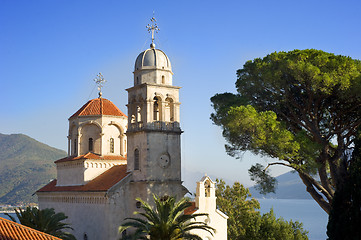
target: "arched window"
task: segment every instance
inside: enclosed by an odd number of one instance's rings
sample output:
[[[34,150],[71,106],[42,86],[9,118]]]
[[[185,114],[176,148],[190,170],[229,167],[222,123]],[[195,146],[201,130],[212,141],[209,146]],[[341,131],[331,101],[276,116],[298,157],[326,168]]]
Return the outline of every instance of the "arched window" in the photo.
[[[134,170],[139,170],[139,164],[140,166],[139,161],[139,150],[137,149],[135,149],[134,154]]]
[[[166,76],[162,75],[162,84],[165,84],[165,77]]]
[[[93,152],[93,138],[89,138],[88,143],[88,148],[89,152]]]
[[[110,153],[114,153],[114,139],[112,138],[110,138]]]
[[[83,238],[84,240],[88,240],[88,237],[86,233],[84,233]]]
[[[159,114],[160,116],[159,106],[160,102],[159,104],[159,99],[156,97],[154,97],[153,114],[153,120],[156,121],[160,121],[160,117]]]
[[[141,83],[139,81],[139,77],[136,77],[136,84],[137,84]]]
[[[77,139],[74,139],[73,146],[73,154],[76,154],[77,152]]]

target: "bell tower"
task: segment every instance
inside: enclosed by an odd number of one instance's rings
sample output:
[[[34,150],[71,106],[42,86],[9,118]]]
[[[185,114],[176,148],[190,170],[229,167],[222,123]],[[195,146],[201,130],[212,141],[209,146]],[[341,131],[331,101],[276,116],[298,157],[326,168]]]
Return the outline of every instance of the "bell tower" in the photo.
[[[128,141],[127,147],[128,171],[133,173],[133,184],[137,189],[138,196],[145,200],[150,200],[152,197],[150,193],[154,193],[160,196],[169,195],[181,197],[185,194],[185,189],[181,183],[181,157],[180,136],[182,132],[180,126],[180,116],[179,87],[172,85],[172,78],[173,74],[170,61],[166,54],[162,51],[155,48],[154,39],[154,33],[158,29],[154,17],[151,20],[152,24],[148,25],[148,29],[152,34],[152,41],[150,48],[139,54],[135,62],[134,77],[134,86],[127,89],[128,93],[128,128],[126,133]]]

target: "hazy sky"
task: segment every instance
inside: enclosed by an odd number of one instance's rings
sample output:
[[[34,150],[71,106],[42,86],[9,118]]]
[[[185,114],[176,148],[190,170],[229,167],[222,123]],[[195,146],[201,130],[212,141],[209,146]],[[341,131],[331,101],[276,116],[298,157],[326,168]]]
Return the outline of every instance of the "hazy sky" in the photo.
[[[162,49],[168,56],[172,64],[174,85],[181,86],[181,125],[184,132],[182,136],[182,162],[185,175],[196,172],[239,181],[247,186],[251,184],[246,169],[259,158],[246,153],[242,160],[237,160],[226,155],[220,129],[212,124],[209,118],[212,108],[209,100],[215,93],[235,92],[236,70],[242,67],[245,61],[264,56],[271,52],[313,48],[361,59],[361,1],[304,0],[300,1],[287,0],[283,1],[241,1],[182,1],[50,0],[0,0],[0,65],[1,93],[4,99],[0,105],[0,133],[23,133],[51,146],[66,150],[67,144],[68,118],[88,100],[97,97],[97,91],[93,80],[100,71],[108,81],[103,89],[103,97],[112,101],[126,114],[127,88],[132,86],[134,62],[138,54],[147,48],[151,42],[146,27],[154,11],[160,31],[156,36],[156,47]],[[278,169],[272,173],[278,174],[286,170]]]

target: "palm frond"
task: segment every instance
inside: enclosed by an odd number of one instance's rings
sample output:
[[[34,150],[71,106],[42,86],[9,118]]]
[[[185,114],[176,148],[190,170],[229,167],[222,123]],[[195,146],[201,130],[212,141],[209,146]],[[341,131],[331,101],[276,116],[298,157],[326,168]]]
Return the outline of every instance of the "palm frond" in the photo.
[[[153,197],[155,207],[152,207],[149,203],[145,202],[139,198],[135,199],[141,203],[142,212],[135,212],[136,215],[139,215],[143,218],[126,218],[127,221],[120,226],[119,231],[122,232],[126,229],[130,228],[134,228],[135,232],[125,237],[121,238],[122,240],[129,239],[147,239],[164,240],[162,239],[173,240],[187,239],[202,240],[199,236],[190,233],[191,230],[197,229],[209,232],[212,236],[214,229],[203,222],[192,221],[197,217],[208,216],[208,214],[201,213],[192,215],[185,215],[183,211],[192,205],[184,198],[178,201],[174,197],[160,198],[154,194]]]

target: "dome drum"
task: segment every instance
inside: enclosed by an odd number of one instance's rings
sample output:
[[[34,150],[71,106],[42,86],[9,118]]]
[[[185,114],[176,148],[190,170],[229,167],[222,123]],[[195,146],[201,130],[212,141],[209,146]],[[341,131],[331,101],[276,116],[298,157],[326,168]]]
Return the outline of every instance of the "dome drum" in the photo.
[[[155,71],[152,69],[144,69],[141,71],[134,72],[134,85],[137,85],[145,83],[158,84],[172,85],[172,75],[173,73],[169,71],[159,70]]]

